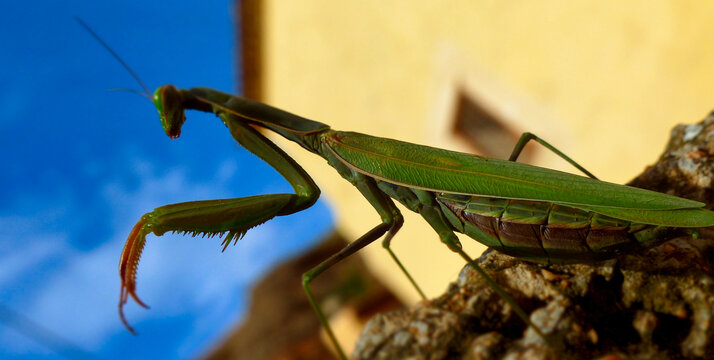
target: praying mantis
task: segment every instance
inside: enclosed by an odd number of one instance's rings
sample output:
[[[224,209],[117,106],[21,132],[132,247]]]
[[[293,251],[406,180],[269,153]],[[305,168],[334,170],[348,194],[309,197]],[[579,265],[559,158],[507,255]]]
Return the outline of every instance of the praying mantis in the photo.
[[[158,236],[172,232],[223,238],[223,248],[238,241],[249,229],[279,216],[285,216],[310,208],[319,197],[320,189],[300,165],[255,128],[261,128],[278,134],[322,158],[361,193],[380,216],[382,222],[304,274],[302,280],[305,293],[340,357],[346,357],[310,288],[310,283],[330,267],[380,238],[383,246],[423,298],[423,293],[390,247],[391,241],[403,224],[403,217],[393,200],[423,217],[446,247],[464,259],[515,311],[520,318],[542,336],[546,337],[507,293],[463,250],[455,233],[462,233],[496,250],[524,260],[541,263],[575,263],[599,261],[653,246],[680,236],[697,236],[697,228],[714,226],[714,212],[705,209],[703,203],[646,190],[601,181],[565,154],[538,136],[528,133],[522,135],[508,160],[494,159],[357,133],[332,130],[328,125],[301,117],[259,102],[207,88],[178,89],[172,85],[161,86],[152,94],[108,46],[110,52],[134,75],[157,107],[163,131],[172,139],[179,138],[187,109],[214,113],[226,126],[234,140],[278,171],[293,187],[294,193],[259,195],[241,198],[185,202],[163,206],[143,215],[131,231],[121,253],[119,271],[121,280],[119,306],[121,321],[133,332],[122,311],[130,296],[140,306],[147,307],[136,294],[136,275],[140,257],[149,233]],[[586,175],[581,176],[515,162],[524,147],[532,139],[562,158]],[[106,47],[90,28],[78,21]]]

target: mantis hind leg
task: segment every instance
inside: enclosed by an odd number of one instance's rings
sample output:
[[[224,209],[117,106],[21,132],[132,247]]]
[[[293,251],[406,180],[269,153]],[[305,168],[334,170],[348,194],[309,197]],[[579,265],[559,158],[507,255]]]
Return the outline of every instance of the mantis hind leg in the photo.
[[[572,165],[585,174],[590,178],[597,179],[594,175],[587,170],[562,152],[541,138],[532,133],[528,132],[524,132],[521,136],[514,148],[509,158],[509,161],[516,161],[516,160],[522,151],[525,146],[530,140],[534,140],[560,157]]]
[[[434,200],[433,196],[428,192],[420,190],[414,190],[422,203],[422,207],[419,213],[437,233],[441,240],[447,247],[461,256],[473,269],[477,271],[483,280],[507,303],[511,306],[516,313],[526,324],[534,329],[543,339],[547,341],[546,337],[536,325],[532,323],[529,317],[525,312],[507,292],[500,286],[464,251],[458,239],[454,233],[451,225],[438,204]]]

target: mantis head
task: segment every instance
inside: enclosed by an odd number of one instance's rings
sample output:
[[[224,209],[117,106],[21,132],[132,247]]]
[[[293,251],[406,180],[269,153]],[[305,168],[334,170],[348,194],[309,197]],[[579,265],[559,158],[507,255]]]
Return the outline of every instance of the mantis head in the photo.
[[[184,101],[182,93],[174,85],[165,85],[156,89],[153,96],[153,101],[158,111],[163,129],[170,138],[175,139],[180,136],[181,128],[186,119],[184,109],[183,101]]]
[[[184,97],[181,92],[173,85],[165,85],[157,88],[153,95],[153,101],[159,113],[162,126],[168,136],[173,139],[180,137],[181,127],[185,121],[184,108]],[[147,87],[139,77],[122,59],[110,46],[83,21],[79,18],[75,17],[76,21],[110,53],[130,74],[139,84],[143,88],[144,92],[140,92],[131,90],[126,91],[134,92],[151,99],[151,94]],[[122,91],[127,89],[118,89]]]

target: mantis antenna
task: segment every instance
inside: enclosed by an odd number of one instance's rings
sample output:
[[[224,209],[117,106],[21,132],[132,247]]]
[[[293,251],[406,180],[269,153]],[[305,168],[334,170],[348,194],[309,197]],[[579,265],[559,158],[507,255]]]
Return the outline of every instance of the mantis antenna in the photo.
[[[139,84],[143,89],[145,93],[140,92],[126,89],[116,89],[114,90],[126,91],[136,93],[146,97],[153,101],[151,93],[148,88],[140,78],[133,70],[129,65],[125,63],[121,57],[87,24],[80,18],[75,16],[75,20],[91,35],[123,66]]]

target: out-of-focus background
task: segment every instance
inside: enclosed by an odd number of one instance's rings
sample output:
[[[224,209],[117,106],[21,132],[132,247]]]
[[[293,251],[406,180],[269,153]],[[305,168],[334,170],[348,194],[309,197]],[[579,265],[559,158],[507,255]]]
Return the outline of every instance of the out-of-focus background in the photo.
[[[321,353],[317,323],[300,293],[299,274],[331,251],[371,229],[380,219],[358,193],[318,158],[278,139],[323,188],[323,199],[309,211],[274,220],[251,231],[238,245],[221,254],[218,240],[176,236],[150,237],[139,271],[138,294],[153,307],[147,311],[129,303],[126,315],[141,334],[134,338],[121,326],[116,313],[118,290],[117,260],[127,232],[143,213],[166,203],[290,191],[290,186],[265,164],[236,146],[221,123],[211,115],[190,112],[180,140],[172,141],[163,134],[151,102],[130,93],[105,91],[110,88],[138,88],[129,75],[72,18],[82,16],[153,88],[169,82],[181,87],[204,86],[245,95],[342,129],[501,158],[506,157],[521,132],[532,131],[548,140],[605,181],[626,182],[657,157],[672,125],[697,121],[714,107],[714,3],[700,1],[551,3],[479,1],[425,2],[402,1],[304,2],[246,0],[241,2],[104,2],[74,1],[44,4],[8,2],[0,18],[1,67],[0,130],[3,169],[0,184],[0,358],[76,357],[99,358],[273,357]],[[347,349],[368,314],[399,302],[412,306],[419,298],[377,243],[364,251],[364,263],[326,276],[333,285],[316,285]],[[395,251],[430,297],[437,296],[457,275],[464,262],[446,249],[418,216],[405,212],[405,226],[392,243]],[[522,161],[572,172],[564,162],[538,146],[529,146]],[[484,250],[466,237],[461,240],[474,257]],[[338,234],[308,255],[298,255],[321,242],[335,228]],[[355,280],[353,275],[364,266],[374,275]],[[249,301],[250,287],[260,278],[265,279]],[[298,335],[277,335],[297,324]]]
[[[0,358],[151,358],[155,359],[200,357],[244,316],[251,283],[283,259],[309,248],[331,230],[331,215],[324,200],[302,214],[275,220],[249,232],[243,241],[221,253],[220,240],[168,235],[158,238],[150,236],[139,271],[138,293],[152,308],[148,311],[131,303],[126,306],[128,319],[140,334],[133,337],[120,323],[117,312],[119,284],[118,258],[129,231],[142,214],[158,206],[181,201],[232,197],[291,191],[291,187],[259,159],[239,148],[216,117],[191,111],[180,140],[171,140],[162,132],[153,103],[132,93],[107,91],[112,88],[141,89],[128,74],[72,17],[79,16],[93,27],[125,59],[151,88],[171,83],[180,87],[207,86],[229,92],[240,93],[236,4],[230,1],[100,1],[4,2],[0,18],[0,150],[2,167],[0,177]]]

